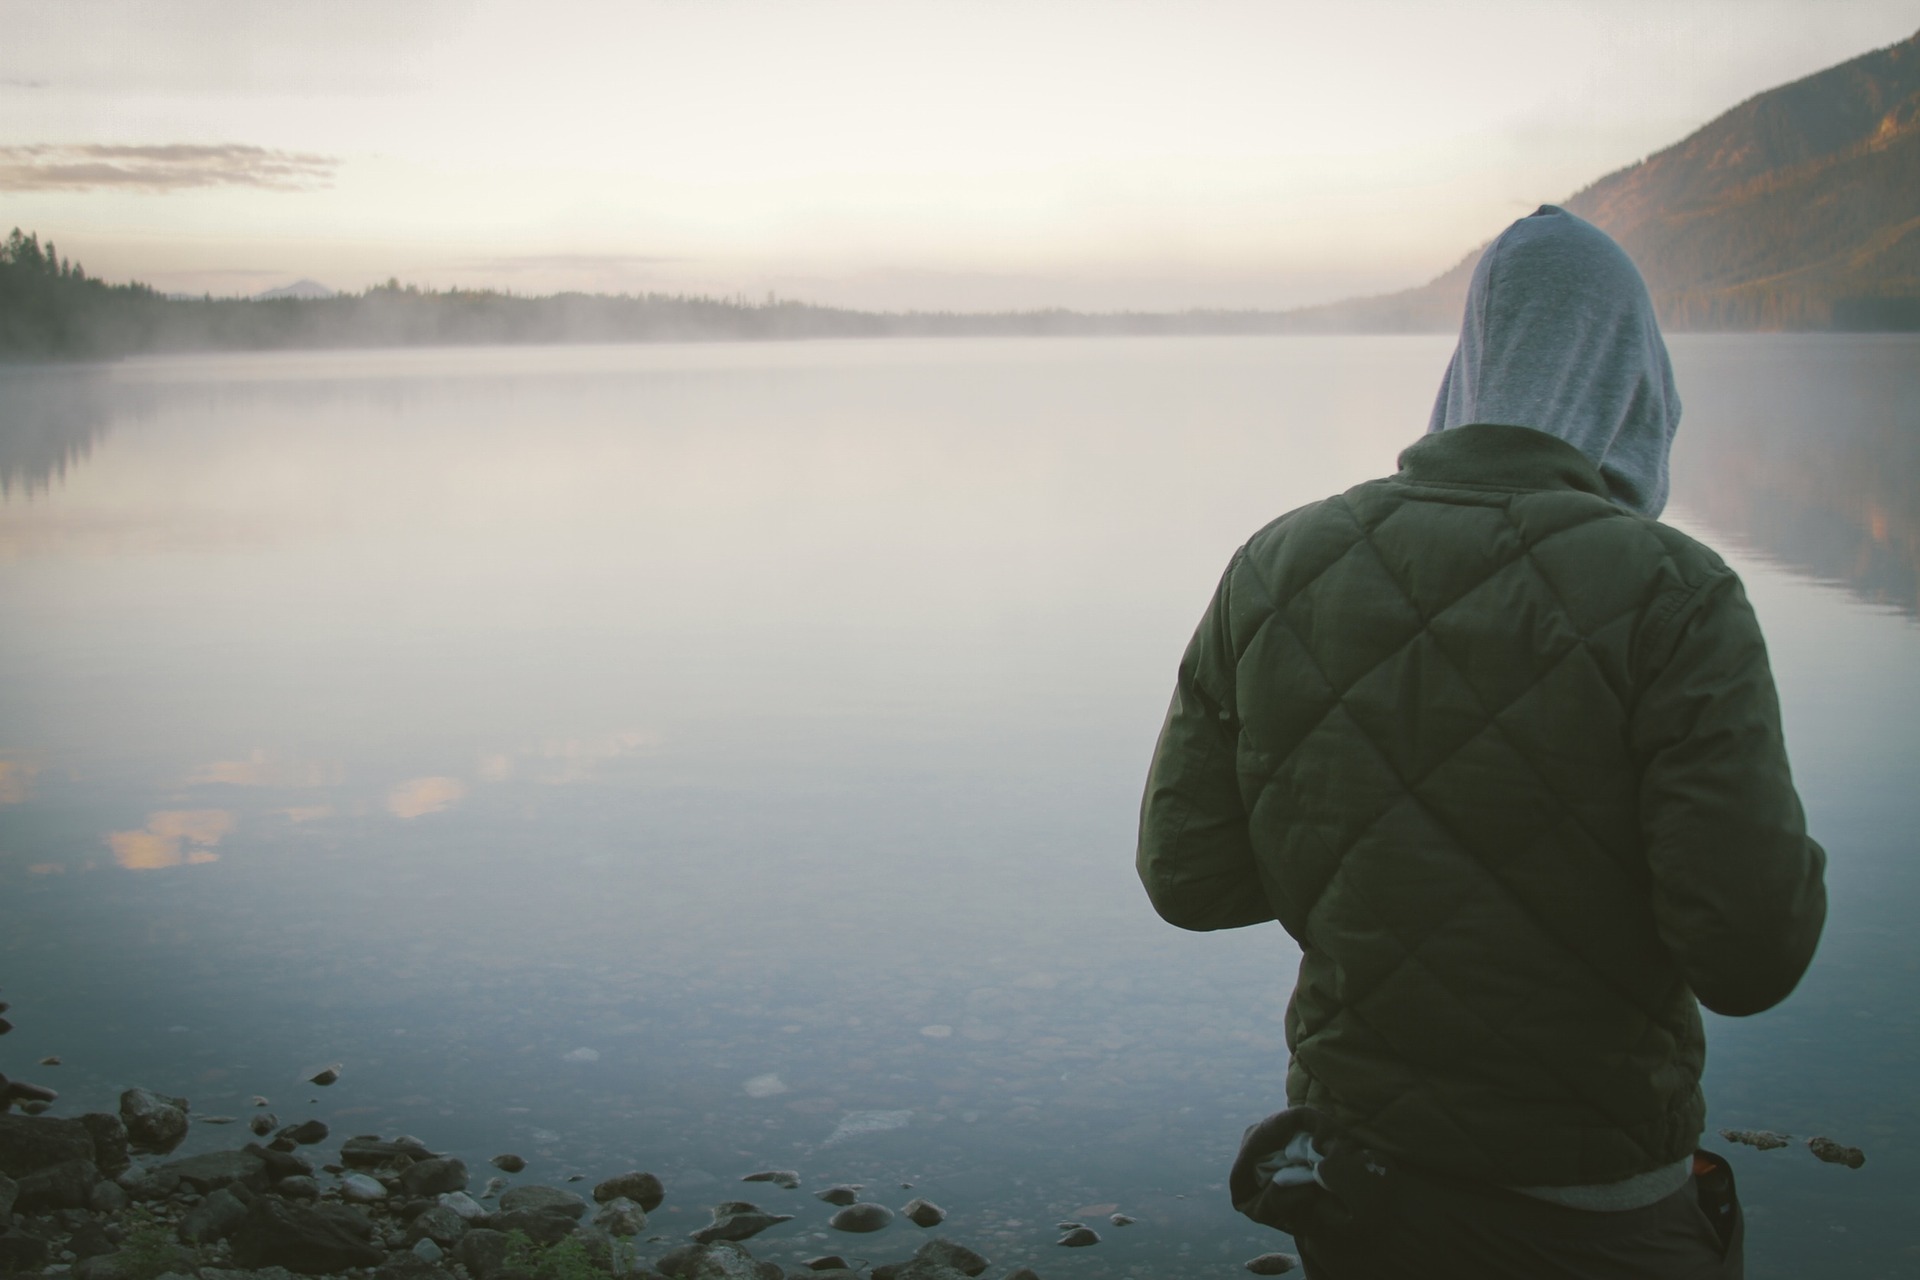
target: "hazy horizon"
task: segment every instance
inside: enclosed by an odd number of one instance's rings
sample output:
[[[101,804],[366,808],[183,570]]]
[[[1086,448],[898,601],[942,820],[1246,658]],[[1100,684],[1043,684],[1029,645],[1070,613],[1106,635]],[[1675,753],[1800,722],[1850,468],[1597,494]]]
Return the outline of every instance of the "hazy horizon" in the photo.
[[[1497,0],[1438,8],[1388,0],[1344,6],[1143,0],[1129,5],[832,2],[801,6],[742,0],[544,7],[442,0],[252,6],[226,0],[155,6],[0,0],[9,40],[0,53],[0,222],[36,232],[96,275],[178,292],[245,296],[307,278],[349,292],[392,277],[424,287],[777,296],[875,310],[1284,308],[1413,286],[1433,277],[1514,217],[1669,145],[1747,97],[1911,35],[1911,6],[1886,2],[1581,0],[1549,7]]]

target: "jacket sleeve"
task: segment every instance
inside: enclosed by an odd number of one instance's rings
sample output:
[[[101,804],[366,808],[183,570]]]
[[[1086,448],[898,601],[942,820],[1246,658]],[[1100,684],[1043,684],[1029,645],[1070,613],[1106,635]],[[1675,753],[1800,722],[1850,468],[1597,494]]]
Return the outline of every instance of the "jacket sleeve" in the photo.
[[[1231,581],[1239,556],[1234,557],[1181,662],[1171,703],[1155,749],[1142,804],[1136,869],[1156,910],[1169,924],[1202,931],[1260,924],[1276,918],[1260,884],[1236,773],[1237,716],[1234,711],[1234,659],[1229,638]]]
[[[1745,1016],[1765,1010],[1788,996],[1811,962],[1825,920],[1824,852],[1805,832],[1804,815],[1792,782],[1781,728],[1777,697],[1758,623],[1737,578],[1729,572],[1710,581],[1678,613],[1671,650],[1644,688],[1633,717],[1634,748],[1643,765],[1640,786],[1642,831],[1651,871],[1656,925],[1702,1005],[1722,1015]]]

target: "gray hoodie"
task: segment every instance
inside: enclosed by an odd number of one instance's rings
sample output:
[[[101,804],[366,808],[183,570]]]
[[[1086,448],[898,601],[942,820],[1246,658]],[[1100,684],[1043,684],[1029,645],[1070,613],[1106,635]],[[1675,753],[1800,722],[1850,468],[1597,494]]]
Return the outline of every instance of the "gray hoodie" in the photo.
[[[1508,227],[1485,251],[1473,273],[1458,344],[1436,398],[1429,432],[1475,423],[1531,427],[1568,441],[1597,465],[1617,504],[1656,518],[1668,499],[1668,454],[1682,409],[1647,287],[1630,258],[1611,238],[1588,222],[1555,206],[1544,206]]]

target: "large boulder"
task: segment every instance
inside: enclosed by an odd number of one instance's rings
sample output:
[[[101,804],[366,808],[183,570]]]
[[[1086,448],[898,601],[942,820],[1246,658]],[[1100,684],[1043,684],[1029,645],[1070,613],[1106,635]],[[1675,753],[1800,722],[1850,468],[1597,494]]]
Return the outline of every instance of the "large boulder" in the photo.
[[[96,1153],[93,1138],[86,1125],[75,1119],[43,1116],[29,1116],[0,1113],[0,1174],[15,1178],[72,1160],[95,1160]]]
[[[119,1111],[128,1135],[130,1149],[135,1152],[163,1154],[174,1149],[185,1138],[189,1125],[188,1116],[189,1104],[186,1099],[158,1094],[143,1088],[134,1088],[121,1093]]]
[[[87,1208],[92,1187],[101,1180],[98,1170],[89,1159],[67,1161],[42,1169],[18,1179],[18,1190],[14,1210],[25,1213],[40,1212],[62,1209],[82,1209]]]
[[[366,1241],[336,1215],[274,1197],[259,1196],[248,1207],[246,1218],[230,1239],[234,1258],[243,1266],[257,1268],[278,1265],[303,1274],[318,1275],[354,1267],[378,1266],[386,1255]]]

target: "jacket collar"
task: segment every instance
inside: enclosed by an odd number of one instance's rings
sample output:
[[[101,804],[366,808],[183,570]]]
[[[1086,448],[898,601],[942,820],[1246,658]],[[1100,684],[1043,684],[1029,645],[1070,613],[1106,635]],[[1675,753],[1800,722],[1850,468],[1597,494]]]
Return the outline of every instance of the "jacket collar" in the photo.
[[[1527,427],[1472,423],[1429,434],[1399,454],[1397,478],[1405,483],[1506,490],[1539,490],[1568,489],[1608,497],[1608,489],[1597,467],[1575,447],[1552,435]]]

